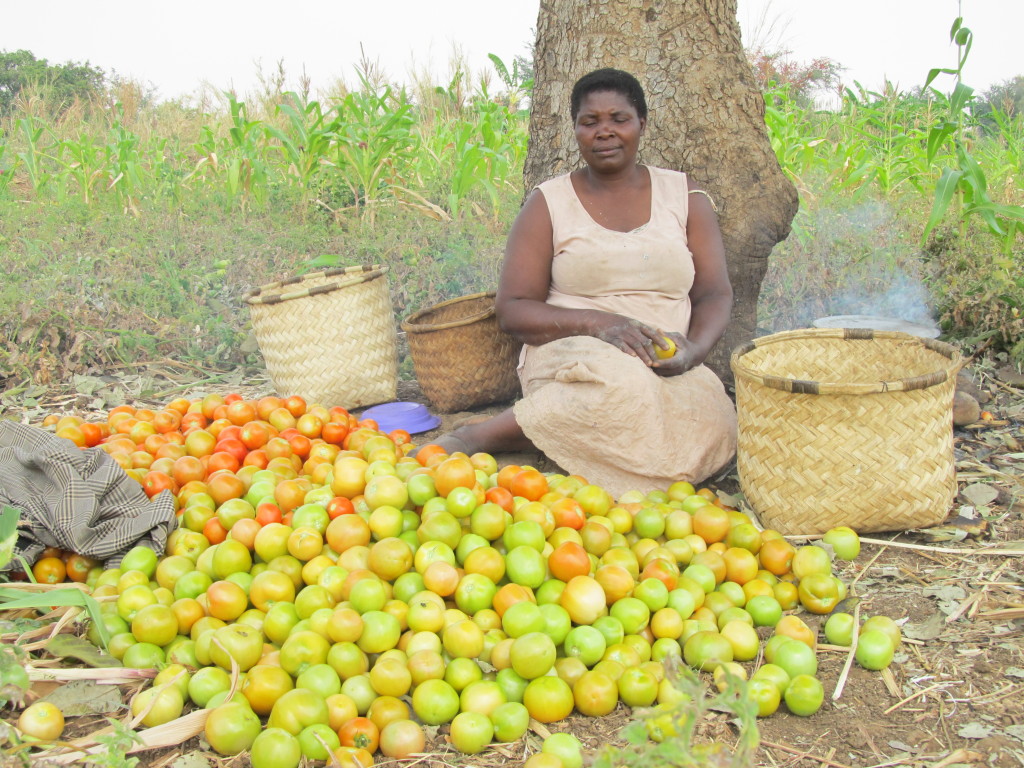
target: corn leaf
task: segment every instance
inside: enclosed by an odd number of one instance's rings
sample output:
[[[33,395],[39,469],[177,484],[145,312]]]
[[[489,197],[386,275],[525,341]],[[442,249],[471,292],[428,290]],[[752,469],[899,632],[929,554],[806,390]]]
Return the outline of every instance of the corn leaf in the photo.
[[[926,241],[932,229],[941,221],[955,194],[964,172],[947,168],[943,173],[936,186],[935,196],[931,214],[922,234],[922,244]]]
[[[12,588],[0,589],[0,609],[6,610],[31,609],[47,610],[56,607],[85,607],[91,620],[96,626],[105,649],[110,638],[100,612],[100,606],[94,598],[77,588],[63,588],[41,593],[25,594],[20,590]]]
[[[951,122],[945,121],[930,129],[927,136],[927,146],[926,159],[929,164],[933,162],[935,157],[947,139],[956,130],[956,125]]]
[[[0,568],[4,567],[12,560],[13,550],[18,538],[17,529],[21,511],[11,506],[4,506],[0,513]]]

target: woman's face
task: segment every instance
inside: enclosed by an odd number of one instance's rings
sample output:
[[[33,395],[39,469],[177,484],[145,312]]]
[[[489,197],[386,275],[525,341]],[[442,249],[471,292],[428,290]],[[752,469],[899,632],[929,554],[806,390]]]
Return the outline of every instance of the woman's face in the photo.
[[[640,140],[647,121],[640,118],[635,108],[623,94],[613,91],[596,91],[583,98],[574,126],[575,135],[583,160],[594,170],[609,172],[626,169],[635,164]]]

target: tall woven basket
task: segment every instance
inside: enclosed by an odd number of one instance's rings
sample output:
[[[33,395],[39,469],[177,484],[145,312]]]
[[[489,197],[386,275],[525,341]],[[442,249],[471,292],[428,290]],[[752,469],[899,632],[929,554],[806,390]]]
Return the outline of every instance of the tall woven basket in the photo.
[[[469,295],[443,302],[411,315],[400,325],[406,333],[417,379],[425,395],[434,407],[443,412],[454,412],[514,398],[519,391],[519,382],[516,370],[521,343],[499,328],[494,306],[494,291]]]
[[[394,316],[386,277],[387,267],[375,265],[333,269],[299,276],[260,287],[245,297],[250,308],[254,332],[276,390],[283,395],[299,394],[309,402],[352,409],[395,399],[397,387],[397,341]]]
[[[853,329],[794,330],[760,338],[734,350],[730,363],[735,376],[739,433],[737,459],[741,490],[763,524],[786,534],[815,534],[845,524],[860,532],[900,530],[935,525],[945,520],[956,491],[952,436],[952,405],[956,373],[961,363],[957,349],[945,343],[901,333]]]

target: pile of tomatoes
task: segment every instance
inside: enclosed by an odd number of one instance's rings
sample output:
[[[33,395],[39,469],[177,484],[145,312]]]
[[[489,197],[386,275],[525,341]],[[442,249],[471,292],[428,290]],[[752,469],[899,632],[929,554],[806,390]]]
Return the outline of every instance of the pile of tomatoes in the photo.
[[[685,697],[666,670],[672,658],[709,673],[720,688],[741,677],[763,717],[784,705],[795,715],[812,715],[824,700],[815,657],[818,637],[800,613],[830,614],[847,592],[825,547],[793,546],[776,531],[761,530],[710,491],[682,482],[648,493],[630,492],[617,499],[584,478],[498,464],[490,454],[448,455],[436,444],[414,449],[407,432],[384,433],[341,408],[309,407],[301,398],[212,396],[176,400],[160,411],[118,406],[101,425],[67,417],[50,420],[58,435],[106,451],[152,495],[167,491],[177,499],[179,524],[161,556],[140,546],[127,554],[118,569],[87,569],[86,580],[101,603],[104,627],[92,626],[88,635],[129,667],[160,668],[153,685],[135,696],[131,709],[146,727],[174,720],[189,706],[210,709],[205,736],[212,748],[225,756],[251,750],[254,768],[291,768],[303,759],[368,765],[376,752],[395,759],[425,750],[428,726],[445,726],[452,746],[469,754],[523,737],[531,719],[552,724],[575,712],[597,717],[624,705],[654,709],[648,731],[656,741],[673,733],[673,709]],[[824,627],[828,641],[849,644],[859,633],[858,661],[875,670],[887,665],[900,641],[898,626],[886,617],[873,617],[860,628],[848,614],[834,613]],[[851,558],[860,550],[856,533],[844,527],[825,536],[835,555]],[[536,764],[575,766],[579,745],[563,742]]]
[[[89,557],[54,547],[47,547],[41,553],[32,567],[32,577],[36,582],[46,584],[55,584],[67,581],[81,583],[86,582],[91,572],[95,576],[102,571],[99,562]],[[26,574],[18,574],[19,577],[27,578]]]

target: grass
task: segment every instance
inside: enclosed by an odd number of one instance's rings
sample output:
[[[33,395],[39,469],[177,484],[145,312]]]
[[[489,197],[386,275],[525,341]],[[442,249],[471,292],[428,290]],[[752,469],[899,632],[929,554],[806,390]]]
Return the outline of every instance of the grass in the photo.
[[[469,76],[453,76],[445,86],[417,83],[412,91],[382,82],[366,69],[358,87],[315,100],[268,81],[268,91],[250,105],[229,94],[203,111],[178,104],[151,104],[124,83],[102,103],[74,105],[54,119],[43,94],[26,95],[0,126],[0,239],[6,276],[0,284],[0,376],[5,388],[171,358],[218,370],[259,368],[262,363],[250,336],[244,293],[265,283],[316,267],[378,263],[390,266],[389,283],[398,320],[438,301],[495,287],[506,233],[519,207],[527,124],[514,81],[508,93],[469,92]],[[840,112],[815,112],[780,88],[766,94],[769,133],[781,165],[802,194],[791,237],[774,251],[759,303],[759,325],[765,332],[799,327],[827,314],[894,314],[913,321],[937,320],[951,337],[1005,351],[1024,365],[1024,277],[1016,266],[1024,249],[1016,218],[1024,201],[1024,181],[1017,172],[1024,119],[1003,115],[991,130],[973,126],[933,134],[948,122],[951,100],[937,91],[927,94],[849,92]],[[961,173],[948,195],[935,189],[940,178]],[[940,202],[946,208],[925,238]]]

